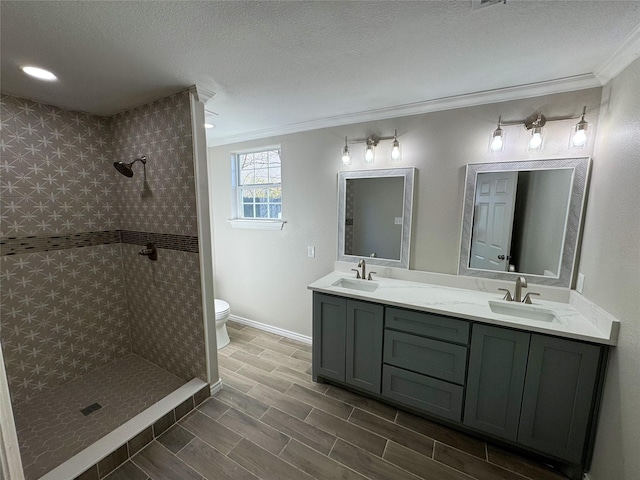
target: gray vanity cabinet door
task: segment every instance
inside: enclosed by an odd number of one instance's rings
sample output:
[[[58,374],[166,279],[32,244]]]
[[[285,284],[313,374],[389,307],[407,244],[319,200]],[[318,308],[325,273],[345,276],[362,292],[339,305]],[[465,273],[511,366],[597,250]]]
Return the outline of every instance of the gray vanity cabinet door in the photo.
[[[352,300],[347,300],[346,358],[346,383],[367,391],[379,394],[381,389],[382,350],[383,336],[383,318],[384,306]]]
[[[473,328],[471,343],[463,424],[475,429],[513,441],[517,438],[521,404],[527,364],[530,334],[497,327],[475,324]]]
[[[318,293],[313,294],[313,344],[312,348],[313,372],[313,377],[321,376],[345,382],[346,320],[346,299],[331,296]]]
[[[594,345],[557,338],[538,335],[532,335],[518,437],[518,443],[575,463],[581,463],[595,394],[597,376],[601,354],[601,347]]]

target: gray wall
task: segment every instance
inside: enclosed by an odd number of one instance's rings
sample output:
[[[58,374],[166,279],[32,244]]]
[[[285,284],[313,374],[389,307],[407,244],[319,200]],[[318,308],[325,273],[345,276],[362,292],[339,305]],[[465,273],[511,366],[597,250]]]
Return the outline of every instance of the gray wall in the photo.
[[[592,480],[636,480],[640,471],[640,347],[640,96],[640,59],[637,59],[619,75],[604,87],[592,175],[579,271],[585,275],[584,295],[622,321],[618,346],[612,350],[608,371],[592,470]]]
[[[337,247],[337,174],[339,170],[368,170],[363,160],[364,148],[360,144],[352,147],[352,164],[344,167],[340,159],[340,149],[346,135],[350,138],[364,138],[369,134],[390,135],[397,127],[404,157],[400,163],[393,163],[383,155],[390,145],[381,141],[374,168],[416,166],[414,212],[410,269],[451,274],[457,273],[465,168],[466,163],[587,156],[591,156],[593,137],[584,150],[573,151],[568,148],[569,131],[576,121],[550,122],[545,129],[545,144],[542,152],[528,152],[525,147],[530,134],[521,126],[507,127],[507,144],[503,152],[488,153],[489,138],[500,114],[504,120],[522,119],[541,108],[548,117],[580,113],[583,104],[588,106],[588,120],[596,124],[602,89],[598,88],[540,97],[306,132],[210,148],[208,157],[212,170],[212,205],[214,217],[216,296],[229,301],[233,314],[306,335],[311,335],[311,296],[305,286],[333,270]],[[231,204],[231,152],[273,144],[282,145],[283,217],[287,222],[281,231],[269,231],[232,229],[226,220],[233,216]],[[307,245],[316,246],[316,258],[307,258]]]

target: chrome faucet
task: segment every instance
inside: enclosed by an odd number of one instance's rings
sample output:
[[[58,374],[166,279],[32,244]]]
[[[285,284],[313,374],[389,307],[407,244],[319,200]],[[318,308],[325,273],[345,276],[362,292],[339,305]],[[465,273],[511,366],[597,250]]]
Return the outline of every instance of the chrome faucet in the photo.
[[[358,262],[357,266],[361,268],[361,272],[357,269],[351,269],[351,270],[356,272],[356,279],[360,279],[361,278],[364,280],[372,280],[371,274],[372,275],[378,273],[376,272],[369,272],[368,276],[367,277],[366,266],[366,262],[363,258]]]
[[[516,278],[515,284],[515,288],[514,292],[513,301],[517,302],[521,302],[522,300],[522,288],[527,288],[527,281],[525,277],[521,276],[520,276]]]
[[[540,294],[535,292],[528,292],[523,299],[522,294],[522,288],[527,288],[527,281],[525,277],[521,276],[516,278],[515,287],[513,297],[508,289],[498,288],[499,291],[504,291],[505,293],[503,300],[508,301],[520,302],[528,304],[532,304],[531,300],[531,296],[540,296]]]
[[[363,279],[367,279],[366,274],[366,263],[365,259],[361,259],[358,263],[358,265],[357,266],[361,268],[361,278]]]

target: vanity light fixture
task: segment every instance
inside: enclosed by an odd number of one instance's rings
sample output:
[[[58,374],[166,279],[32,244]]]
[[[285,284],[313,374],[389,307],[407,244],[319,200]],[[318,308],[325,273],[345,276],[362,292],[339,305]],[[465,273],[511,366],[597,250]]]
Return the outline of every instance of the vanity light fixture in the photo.
[[[397,130],[398,129],[394,130],[394,135],[391,152],[391,160],[396,161],[400,160],[401,156],[400,145],[397,139]]]
[[[542,128],[546,122],[546,118],[540,113],[536,114],[529,117],[525,120],[525,128],[531,131],[531,138],[528,145],[529,150],[541,150],[543,141],[542,134]]]
[[[350,152],[350,148],[348,147],[348,143],[346,135],[345,138],[345,144],[343,149],[342,150],[342,163],[345,165],[349,165],[351,162]]]
[[[374,162],[375,151],[374,150],[378,143],[379,139],[376,135],[371,135],[366,139],[365,158],[364,156],[365,162],[370,164]]]
[[[505,141],[503,126],[522,125],[531,132],[531,137],[528,143],[528,150],[541,150],[543,145],[543,128],[547,122],[575,119],[580,118],[580,120],[573,128],[570,142],[570,146],[576,148],[583,148],[587,141],[588,122],[585,121],[586,107],[584,105],[582,115],[547,118],[540,112],[535,113],[523,120],[511,121],[503,122],[500,115],[498,121],[498,126],[492,133],[490,139],[490,151],[494,152],[503,150]]]
[[[582,113],[581,120],[575,125],[574,130],[571,141],[571,146],[575,148],[581,148],[585,146],[587,142],[587,138],[588,122],[585,121],[586,107],[585,105]]]
[[[380,141],[391,140],[393,141],[391,146],[390,157],[392,161],[398,161],[401,157],[401,151],[400,144],[397,137],[397,131],[396,129],[393,136],[380,137],[374,134],[368,136],[367,138],[348,141],[347,137],[345,137],[345,144],[342,150],[342,161],[345,166],[351,163],[350,151],[349,144],[365,143],[364,161],[368,164],[374,163],[375,157],[375,150]]]
[[[57,80],[56,75],[49,71],[38,67],[30,66],[23,66],[19,68],[25,73],[33,77],[41,80],[52,81]]]
[[[490,149],[492,152],[501,151],[504,149],[504,131],[501,127],[501,116],[499,116],[497,129],[492,132],[490,144]]]

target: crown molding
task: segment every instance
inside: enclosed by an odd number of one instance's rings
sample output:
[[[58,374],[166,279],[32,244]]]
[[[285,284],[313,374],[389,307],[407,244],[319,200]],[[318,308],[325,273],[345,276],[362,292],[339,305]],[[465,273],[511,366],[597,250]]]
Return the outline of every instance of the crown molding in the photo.
[[[594,74],[584,74],[554,80],[454,96],[391,107],[329,117],[277,127],[242,133],[235,135],[215,137],[212,131],[207,139],[208,146],[216,146],[319,129],[420,114],[520,99],[597,87],[602,85]]]
[[[607,83],[615,77],[636,59],[640,57],[640,25],[638,25],[615,50],[609,59],[604,62],[595,70],[594,74],[603,85]]]
[[[199,86],[198,85],[194,85],[189,88],[190,92],[195,96],[196,100],[201,102],[205,105],[215,96],[215,92]]]

